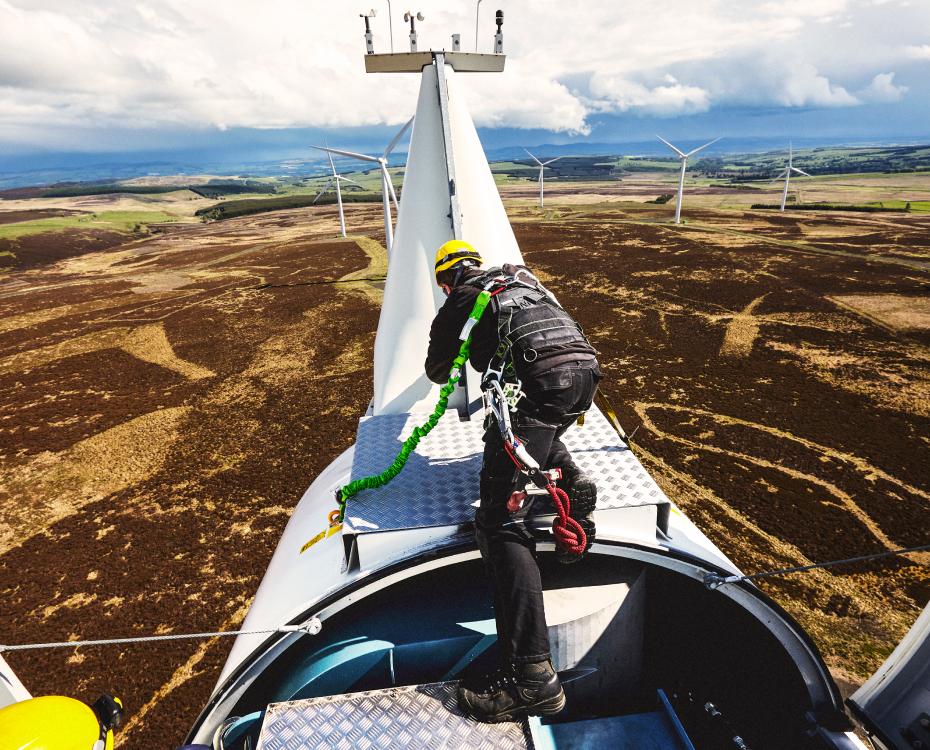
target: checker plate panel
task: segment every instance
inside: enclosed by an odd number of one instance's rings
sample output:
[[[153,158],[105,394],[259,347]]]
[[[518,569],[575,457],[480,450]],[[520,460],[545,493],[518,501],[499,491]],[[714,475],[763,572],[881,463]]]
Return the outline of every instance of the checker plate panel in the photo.
[[[258,743],[258,750],[328,750],[335,748],[366,750],[526,750],[531,746],[529,725],[526,721],[484,725],[462,714],[456,703],[457,682],[445,682],[269,704]]]
[[[401,473],[384,487],[363,491],[349,498],[346,513],[347,522],[357,534],[430,526],[455,525],[472,522],[479,497],[479,475],[484,444],[481,421],[460,422],[456,414],[446,414],[419,444]],[[625,446],[603,414],[593,406],[586,415],[584,426],[572,425],[562,438],[577,464],[596,480],[598,488],[597,510],[646,505],[664,505],[670,502],[630,449]],[[409,414],[363,417],[360,421],[351,474],[353,480],[380,474],[394,461],[404,440],[412,434],[414,428],[425,423],[429,414]],[[553,514],[554,510],[549,500],[537,498],[534,512],[538,515]]]

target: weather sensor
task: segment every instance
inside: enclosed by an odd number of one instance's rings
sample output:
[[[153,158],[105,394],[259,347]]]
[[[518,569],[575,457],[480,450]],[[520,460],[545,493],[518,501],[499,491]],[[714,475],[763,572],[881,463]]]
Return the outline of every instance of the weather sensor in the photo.
[[[495,54],[503,54],[503,42],[502,27],[504,19],[504,14],[502,10],[496,10],[496,16],[497,32],[495,36],[494,51]]]
[[[418,12],[415,16],[409,10],[404,16],[404,20],[405,22],[409,21],[410,25],[410,52],[417,52],[417,35],[415,25],[415,20],[424,21],[425,19],[422,13]]]
[[[371,55],[374,54],[373,39],[373,35],[370,27],[369,18],[374,18],[376,15],[376,10],[372,8],[369,14],[361,14],[359,15],[365,19],[365,25],[366,31],[365,35],[367,54]]]

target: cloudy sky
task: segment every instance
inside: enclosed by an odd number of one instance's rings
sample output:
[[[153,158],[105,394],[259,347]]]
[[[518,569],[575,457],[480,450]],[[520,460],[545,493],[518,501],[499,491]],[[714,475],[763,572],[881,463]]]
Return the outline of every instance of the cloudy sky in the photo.
[[[494,10],[505,10],[505,74],[464,76],[471,111],[486,145],[640,141],[659,133],[670,140],[750,136],[820,137],[839,140],[930,140],[930,3],[925,0],[675,0],[624,2],[581,0],[491,0],[481,5],[478,51],[491,52]],[[388,0],[0,0],[0,158],[20,165],[43,154],[183,154],[267,159],[309,155],[305,144],[326,137],[349,147],[379,142],[413,114],[419,80],[415,74],[365,75],[362,11],[375,7],[375,51],[389,52]],[[460,32],[465,50],[475,47],[475,0],[393,0],[394,50],[408,50],[403,11],[421,11],[420,49],[451,47],[451,33]]]

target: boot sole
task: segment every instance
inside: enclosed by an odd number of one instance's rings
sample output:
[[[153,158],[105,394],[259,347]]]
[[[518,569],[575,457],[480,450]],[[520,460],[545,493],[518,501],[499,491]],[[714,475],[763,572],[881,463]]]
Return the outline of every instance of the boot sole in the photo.
[[[549,715],[557,713],[565,707],[566,703],[566,697],[563,689],[559,694],[548,700],[538,704],[528,707],[527,711],[527,715],[532,716]]]
[[[470,711],[468,706],[459,699],[458,704],[461,711],[468,716],[482,723],[493,724],[516,721],[525,716],[537,716],[554,714],[559,712],[566,706],[566,697],[563,689],[558,695],[545,701],[508,713],[478,718]]]

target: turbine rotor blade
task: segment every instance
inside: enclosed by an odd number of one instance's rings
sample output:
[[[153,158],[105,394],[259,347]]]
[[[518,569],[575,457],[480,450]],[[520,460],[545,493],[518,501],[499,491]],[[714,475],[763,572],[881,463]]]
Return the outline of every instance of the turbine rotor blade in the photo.
[[[327,153],[327,154],[331,168],[331,170],[334,176],[336,175],[336,171],[333,162],[331,154]],[[324,139],[324,143],[328,148],[328,143]]]
[[[327,191],[332,184],[338,178],[334,177],[327,184],[314,200],[311,205],[315,204],[318,199]]]
[[[378,158],[346,151],[315,146],[310,146],[313,148],[329,152],[331,154],[337,154],[364,161],[379,162]]]
[[[410,119],[404,126],[391,142],[383,154],[382,158],[386,158],[391,152],[396,145],[413,122],[416,116],[410,118]]]
[[[792,171],[797,172],[805,176],[812,177],[814,177],[813,176],[797,168],[791,167]]]
[[[788,176],[788,171],[787,169],[782,172],[767,185],[767,186],[773,184],[778,181]]]
[[[681,151],[664,139],[657,135],[655,136],[668,146],[674,151],[681,157],[686,157],[686,155]]]
[[[542,164],[541,166],[545,166],[557,160],[563,158],[561,157],[557,157],[555,158],[550,160]]]
[[[399,216],[399,206],[393,186],[390,174],[387,169],[386,165],[383,163],[381,164],[383,184],[386,183],[391,197],[395,206],[395,209]]]
[[[526,149],[524,147],[523,149],[536,163],[541,165],[542,163]]]
[[[364,186],[357,182],[348,178],[341,176],[342,175],[337,175],[336,179],[342,181],[346,181],[364,188]]]
[[[693,154],[722,139],[718,138],[688,153],[686,156],[690,157]]]

